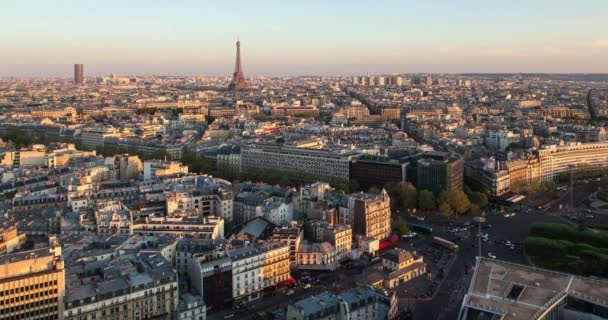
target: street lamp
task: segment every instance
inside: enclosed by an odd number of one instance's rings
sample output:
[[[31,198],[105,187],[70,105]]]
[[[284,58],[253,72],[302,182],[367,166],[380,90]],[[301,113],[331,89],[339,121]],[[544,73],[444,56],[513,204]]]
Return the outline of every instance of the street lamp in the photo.
[[[485,214],[485,209],[482,213],[482,216],[477,216],[473,218],[474,221],[478,223],[478,255],[480,258],[482,254],[481,249],[481,224],[486,221]]]

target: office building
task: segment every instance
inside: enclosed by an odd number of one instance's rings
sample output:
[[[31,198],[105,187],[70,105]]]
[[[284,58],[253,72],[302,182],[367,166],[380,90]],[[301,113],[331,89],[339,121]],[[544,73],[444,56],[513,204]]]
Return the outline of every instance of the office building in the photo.
[[[77,84],[83,84],[84,82],[84,68],[83,64],[74,64],[74,83]]]
[[[402,163],[396,160],[391,160],[386,158],[366,156],[361,156],[361,157],[353,159],[350,164],[350,179],[357,182],[362,190],[368,190],[374,186],[381,189],[388,183],[399,183],[406,182],[406,169],[408,162]]]
[[[537,153],[540,164],[540,173],[542,181],[550,181],[558,178],[560,174],[569,174],[570,171],[584,171],[595,170],[608,167],[608,143],[604,142],[600,143],[574,143],[564,146],[549,146],[538,150]]]
[[[428,190],[432,192],[437,196],[443,192],[448,191],[461,191],[463,187],[464,165],[463,160],[447,152],[438,152],[430,151],[419,154],[411,159],[410,164],[407,168],[407,173],[408,181],[412,182],[418,190]]]
[[[61,248],[54,238],[50,238],[49,247],[27,251],[16,252],[0,256],[0,301],[0,318],[5,319],[62,319],[64,307],[63,303],[65,286],[64,262],[61,256]]]
[[[99,146],[104,146],[104,139],[112,137],[119,137],[120,133],[116,129],[112,127],[92,127],[90,128],[83,128],[81,135],[81,141],[84,146],[89,149],[94,149]]]
[[[241,147],[241,173],[251,168],[260,172],[264,172],[270,170],[275,170],[290,174],[292,178],[307,177],[323,181],[340,181],[347,182],[349,178],[349,163],[353,153],[339,153],[326,150],[310,149],[300,148],[289,146],[267,145],[259,145],[255,146]]]

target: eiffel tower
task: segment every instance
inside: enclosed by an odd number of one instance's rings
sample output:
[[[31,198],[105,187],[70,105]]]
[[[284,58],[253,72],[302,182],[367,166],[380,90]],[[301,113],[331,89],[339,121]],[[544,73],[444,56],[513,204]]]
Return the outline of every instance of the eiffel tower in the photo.
[[[249,90],[249,86],[245,79],[244,74],[242,70],[240,52],[240,41],[237,40],[236,47],[237,47],[236,58],[235,72],[234,72],[232,81],[228,87],[228,90],[237,91],[242,91]]]

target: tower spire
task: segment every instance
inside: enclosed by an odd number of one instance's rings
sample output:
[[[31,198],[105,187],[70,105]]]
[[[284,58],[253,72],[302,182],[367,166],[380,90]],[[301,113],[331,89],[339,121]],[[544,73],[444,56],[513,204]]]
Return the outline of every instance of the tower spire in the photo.
[[[248,90],[249,86],[246,81],[244,75],[242,68],[241,62],[240,47],[240,40],[237,36],[236,49],[236,58],[235,69],[232,81],[228,87],[229,90],[239,91]]]

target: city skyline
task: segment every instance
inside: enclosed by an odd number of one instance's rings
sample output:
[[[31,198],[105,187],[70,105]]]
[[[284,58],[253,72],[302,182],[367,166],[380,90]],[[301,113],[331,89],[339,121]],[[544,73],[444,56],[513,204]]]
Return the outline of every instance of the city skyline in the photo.
[[[564,1],[537,1],[533,3],[514,1],[508,3],[471,1],[422,3],[385,1],[374,3],[336,1],[328,4],[318,1],[285,4],[273,1],[200,4],[192,1],[172,3],[131,1],[127,4],[109,0],[100,5],[71,1],[46,2],[31,0],[3,5],[6,16],[0,23],[6,31],[0,37],[5,46],[0,55],[0,77],[71,77],[73,62],[80,62],[87,66],[87,77],[115,73],[127,75],[230,76],[234,65],[233,43],[238,37],[242,40],[248,76],[339,75],[428,72],[433,73],[498,72],[579,73],[608,73],[608,62],[602,58],[608,55],[608,38],[602,32],[608,24],[602,15],[608,7],[606,2],[589,0],[575,3]]]

